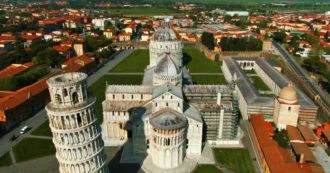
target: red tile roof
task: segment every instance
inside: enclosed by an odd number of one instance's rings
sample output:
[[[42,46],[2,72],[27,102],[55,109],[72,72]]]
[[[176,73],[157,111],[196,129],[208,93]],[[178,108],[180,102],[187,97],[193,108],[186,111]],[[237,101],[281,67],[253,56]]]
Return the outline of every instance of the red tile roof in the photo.
[[[33,65],[33,63],[29,62],[30,63],[20,64],[13,64],[0,71],[0,79],[5,78],[11,77],[16,75],[32,67]]]
[[[250,118],[252,126],[257,138],[258,142],[260,145],[261,149],[271,173],[303,173],[304,171],[298,165],[298,164],[289,157],[289,153],[284,149],[279,146],[274,140],[270,138],[267,127],[264,120],[263,115],[258,114],[260,115],[251,115],[251,118]]]

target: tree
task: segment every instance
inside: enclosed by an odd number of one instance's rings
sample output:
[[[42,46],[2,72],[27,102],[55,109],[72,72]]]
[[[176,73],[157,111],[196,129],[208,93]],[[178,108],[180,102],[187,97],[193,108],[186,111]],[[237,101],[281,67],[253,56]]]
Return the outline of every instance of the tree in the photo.
[[[64,56],[60,54],[55,50],[51,49],[46,49],[41,51],[33,58],[32,62],[35,64],[40,65],[44,64],[47,65],[51,67],[60,67],[60,66],[65,60]]]
[[[276,42],[283,43],[284,43],[285,40],[286,42],[285,38],[286,40],[286,35],[284,31],[280,31],[282,32],[274,32],[273,34],[273,38]]]
[[[247,38],[248,37],[238,38],[226,37],[221,39],[220,45],[223,51],[258,51],[262,50],[262,44],[263,44],[261,40],[251,37]]]
[[[209,48],[207,49],[213,50],[215,45],[214,40],[215,40],[213,34],[208,32],[203,32],[202,37],[201,35],[201,40],[203,44],[207,47]]]

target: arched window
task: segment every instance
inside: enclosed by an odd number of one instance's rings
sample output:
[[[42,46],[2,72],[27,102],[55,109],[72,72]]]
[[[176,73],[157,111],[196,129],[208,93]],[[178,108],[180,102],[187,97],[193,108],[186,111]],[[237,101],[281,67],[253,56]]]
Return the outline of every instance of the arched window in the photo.
[[[122,99],[126,98],[125,97],[124,93],[122,96]]]
[[[134,97],[135,96],[131,95],[131,99],[134,99]]]
[[[178,107],[180,107],[180,103],[178,103]]]
[[[77,120],[79,127],[81,125],[82,121],[82,119],[80,113],[78,113],[77,116]]]
[[[65,97],[69,94],[68,93],[67,89],[63,89],[63,97]]]
[[[78,103],[78,96],[77,92],[74,92],[72,95],[72,100],[74,104],[77,103]]]
[[[168,102],[166,102],[166,106],[168,106]]]
[[[155,103],[155,107],[157,107],[157,103]]]
[[[165,145],[168,146],[170,145],[170,139],[165,139]]]
[[[288,111],[291,111],[291,106],[289,106],[288,109]]]
[[[56,102],[58,103],[62,103],[62,100],[60,95],[58,94],[56,94],[55,97]]]
[[[115,99],[115,94],[113,94],[113,99]]]

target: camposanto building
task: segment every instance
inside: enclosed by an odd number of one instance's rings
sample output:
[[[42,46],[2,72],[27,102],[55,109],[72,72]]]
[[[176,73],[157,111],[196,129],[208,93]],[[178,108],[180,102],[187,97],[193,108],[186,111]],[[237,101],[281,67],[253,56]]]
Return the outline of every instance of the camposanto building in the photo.
[[[150,64],[146,67],[142,85],[108,85],[106,88],[106,99],[102,102],[104,121],[102,125],[102,136],[106,145],[124,145],[130,148],[132,159],[136,155],[145,155],[152,165],[153,169],[150,168],[147,172],[158,172],[156,171],[178,168],[183,164],[187,158],[197,158],[202,155],[202,142],[207,141],[211,144],[238,144],[238,107],[234,92],[232,87],[227,85],[192,85],[191,78],[187,70],[182,63],[182,52],[183,46],[180,40],[178,40],[175,33],[170,28],[166,21],[155,33],[149,47],[150,49]]]
[[[227,81],[235,83],[237,93],[239,100],[239,106],[243,119],[249,119],[250,115],[262,113],[267,120],[274,121],[278,128],[282,129],[286,127],[286,125],[291,125],[295,126],[298,124],[314,126],[318,112],[318,108],[309,97],[305,95],[302,91],[292,85],[290,81],[286,77],[276,70],[262,57],[252,58],[236,58],[229,57],[225,58],[222,66],[222,70]],[[271,90],[267,92],[260,91],[255,87],[244,70],[254,70],[256,74],[267,86]]]

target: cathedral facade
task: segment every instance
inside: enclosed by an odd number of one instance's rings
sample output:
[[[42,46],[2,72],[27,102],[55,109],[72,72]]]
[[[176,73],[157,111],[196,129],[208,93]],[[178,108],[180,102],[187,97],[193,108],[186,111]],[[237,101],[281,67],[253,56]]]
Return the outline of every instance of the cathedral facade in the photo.
[[[237,108],[235,102],[233,91],[231,86],[225,85],[193,85],[191,78],[187,70],[183,64],[183,45],[166,21],[155,33],[149,46],[150,52],[150,63],[145,71],[142,85],[108,85],[106,89],[106,99],[102,102],[104,120],[102,127],[102,135],[106,146],[117,145],[122,145],[131,139],[133,153],[138,154],[145,154],[151,157],[152,162],[157,168],[170,169],[175,168],[181,165],[186,157],[193,157],[200,156],[202,152],[202,142],[206,140],[215,143],[222,140],[233,141],[237,138],[238,121]]]

